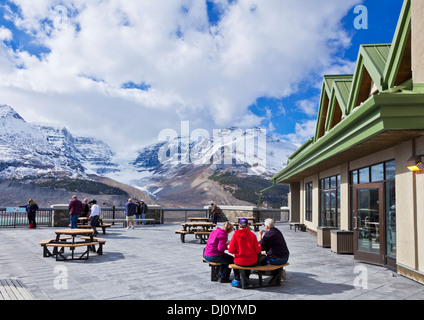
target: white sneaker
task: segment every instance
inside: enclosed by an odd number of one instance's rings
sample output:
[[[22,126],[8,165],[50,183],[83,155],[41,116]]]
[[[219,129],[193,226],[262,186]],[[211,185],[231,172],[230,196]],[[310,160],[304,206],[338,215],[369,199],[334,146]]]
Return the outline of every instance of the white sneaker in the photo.
[[[131,227],[127,226],[126,229],[129,230],[130,228]]]
[[[130,227],[133,229],[134,229],[134,226]]]

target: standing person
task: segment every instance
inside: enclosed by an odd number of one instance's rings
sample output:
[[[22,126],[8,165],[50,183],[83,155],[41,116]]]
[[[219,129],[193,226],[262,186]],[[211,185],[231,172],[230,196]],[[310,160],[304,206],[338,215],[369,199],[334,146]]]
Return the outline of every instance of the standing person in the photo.
[[[211,211],[211,221],[215,224],[217,224],[219,215],[219,210],[218,206],[214,203],[211,203],[212,208]]]
[[[283,265],[287,263],[289,258],[289,251],[285,239],[283,235],[279,229],[275,228],[275,222],[271,219],[266,219],[264,222],[266,233],[264,234],[263,230],[259,230],[259,242],[264,250],[266,251],[266,256],[260,258],[260,265],[265,265],[269,264],[274,265]],[[272,276],[270,283],[277,280],[278,270],[276,270],[271,272]]]
[[[258,255],[261,251],[261,246],[258,241],[255,234],[251,230],[249,226],[247,218],[241,218],[239,221],[239,225],[240,229],[235,231],[228,248],[229,253],[234,254],[234,263],[240,266],[248,267],[256,265],[258,261]],[[240,277],[235,273],[235,277],[231,285],[235,287],[240,286]],[[248,281],[250,274],[250,270],[245,270],[246,278],[246,284],[244,285],[249,285]]]
[[[132,229],[134,229],[134,223],[135,215],[137,211],[137,206],[134,202],[132,198],[129,198],[128,201],[125,206],[125,212],[127,224],[127,229],[131,229],[130,224],[132,224]]]
[[[140,219],[141,217],[141,213],[140,202],[138,201],[135,202],[137,206],[135,217],[135,219]],[[141,223],[138,221],[135,223],[138,225]]]
[[[145,204],[144,200],[141,200],[140,209],[141,217],[142,219],[146,219],[146,215],[148,211],[148,207],[147,204]],[[145,225],[146,223],[147,222],[143,221],[142,224]]]
[[[88,200],[89,199],[85,198],[82,203],[83,203],[83,209],[81,215],[83,217],[89,217],[90,215],[90,207],[88,201]]]
[[[70,215],[70,219],[71,229],[73,229],[77,228],[77,223],[79,216],[80,216],[83,209],[83,205],[81,201],[79,200],[78,200],[76,195],[73,195],[72,199],[69,204],[68,207]]]
[[[27,216],[28,216],[29,228],[36,228],[36,213],[39,208],[37,204],[32,200],[34,199],[29,199],[27,205],[21,206],[26,208]]]
[[[234,257],[230,255],[225,253],[228,243],[228,236],[234,229],[233,225],[229,222],[224,222],[222,229],[218,227],[210,233],[204,252],[204,257],[206,261],[210,262],[214,262],[221,263],[220,274],[219,282],[224,283],[230,283],[231,281],[229,278],[231,271],[229,265],[234,263]],[[235,275],[238,270],[234,270]]]
[[[91,208],[90,221],[90,225],[94,231],[94,236],[97,236],[98,234],[96,227],[97,228],[100,216],[101,210],[100,206],[98,205],[96,200],[94,198],[91,202],[90,200]]]

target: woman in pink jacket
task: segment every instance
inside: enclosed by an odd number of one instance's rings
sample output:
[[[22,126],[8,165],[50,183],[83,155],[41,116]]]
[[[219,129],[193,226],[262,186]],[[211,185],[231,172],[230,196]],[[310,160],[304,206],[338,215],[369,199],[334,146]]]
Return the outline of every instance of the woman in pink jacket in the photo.
[[[229,278],[231,270],[228,265],[234,263],[234,259],[231,255],[224,253],[227,248],[228,240],[228,236],[234,229],[233,225],[229,222],[225,222],[222,229],[218,227],[210,234],[204,252],[204,257],[206,261],[210,262],[214,262],[221,263],[220,274],[219,282],[224,283],[230,283],[231,281]]]

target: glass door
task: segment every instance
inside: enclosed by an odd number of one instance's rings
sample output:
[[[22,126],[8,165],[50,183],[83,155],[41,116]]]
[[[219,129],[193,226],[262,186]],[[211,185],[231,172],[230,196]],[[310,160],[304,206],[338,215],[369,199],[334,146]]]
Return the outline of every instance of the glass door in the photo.
[[[353,188],[353,202],[354,224],[354,255],[356,259],[371,263],[385,265],[385,244],[384,197],[384,189],[382,183],[370,183],[368,184],[355,185]]]

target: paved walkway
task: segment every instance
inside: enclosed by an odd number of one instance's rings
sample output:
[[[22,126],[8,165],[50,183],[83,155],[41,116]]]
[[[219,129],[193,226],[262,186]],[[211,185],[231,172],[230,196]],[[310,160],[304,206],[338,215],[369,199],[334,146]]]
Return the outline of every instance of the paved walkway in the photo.
[[[92,253],[88,261],[74,261],[58,262],[53,258],[42,258],[42,248],[37,244],[41,240],[54,237],[54,228],[22,229],[0,229],[0,279],[19,279],[36,299],[44,300],[87,299],[98,300],[109,299],[128,300],[132,299],[153,300],[225,300],[229,301],[250,300],[337,300],[424,299],[424,286],[381,267],[359,263],[350,255],[338,255],[325,248],[316,246],[316,237],[308,233],[291,230],[287,224],[276,224],[285,236],[291,253],[290,266],[286,268],[287,278],[280,287],[273,287],[245,290],[210,281],[210,267],[201,258],[204,246],[192,236],[186,236],[186,243],[181,243],[180,236],[173,232],[181,225],[175,224],[136,227],[133,231],[119,227],[109,228],[104,236],[107,240],[102,257]]]

